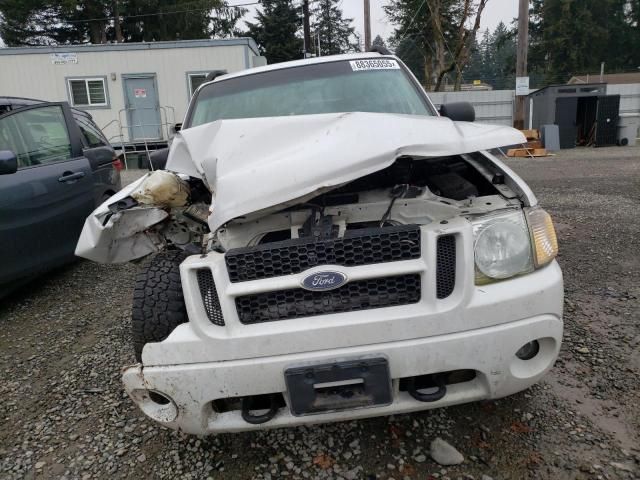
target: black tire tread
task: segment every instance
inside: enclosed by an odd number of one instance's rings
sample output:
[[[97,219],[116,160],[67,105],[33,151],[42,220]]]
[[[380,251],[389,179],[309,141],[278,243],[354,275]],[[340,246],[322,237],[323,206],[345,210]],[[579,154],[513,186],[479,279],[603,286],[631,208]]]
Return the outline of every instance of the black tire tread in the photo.
[[[136,276],[133,295],[132,318],[132,326],[133,342],[136,360],[140,363],[143,348],[146,343],[163,341],[179,325],[188,321],[181,283],[179,266],[187,256],[183,251],[170,250],[158,253],[145,261],[141,266]]]

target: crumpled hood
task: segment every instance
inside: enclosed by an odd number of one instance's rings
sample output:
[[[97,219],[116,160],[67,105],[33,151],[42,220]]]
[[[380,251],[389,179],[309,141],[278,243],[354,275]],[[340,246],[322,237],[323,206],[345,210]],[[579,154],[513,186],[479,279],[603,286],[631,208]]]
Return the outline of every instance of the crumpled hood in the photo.
[[[166,166],[167,170],[185,174],[205,180],[213,193],[213,211],[208,220],[212,232],[225,223],[237,217],[302,201],[323,191],[385,168],[404,155],[415,157],[437,157],[461,154],[526,142],[521,132],[510,127],[451,121],[447,118],[375,113],[342,113],[298,116],[224,120],[187,129],[179,133],[174,139]]]

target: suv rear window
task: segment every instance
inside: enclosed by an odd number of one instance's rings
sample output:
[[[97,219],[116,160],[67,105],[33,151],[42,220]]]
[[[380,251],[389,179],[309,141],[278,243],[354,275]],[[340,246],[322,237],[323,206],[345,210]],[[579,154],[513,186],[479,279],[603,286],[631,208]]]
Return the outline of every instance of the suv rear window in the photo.
[[[74,111],[73,116],[80,129],[88,147],[99,147],[108,145],[108,142],[99,129],[90,119],[80,113]]]

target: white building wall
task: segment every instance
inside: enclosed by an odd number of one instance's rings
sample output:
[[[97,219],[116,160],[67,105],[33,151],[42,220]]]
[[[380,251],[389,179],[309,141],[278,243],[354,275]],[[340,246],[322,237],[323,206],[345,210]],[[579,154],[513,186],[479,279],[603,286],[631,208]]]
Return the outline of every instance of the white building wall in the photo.
[[[126,115],[121,110],[125,108],[122,74],[155,73],[160,107],[165,106],[169,122],[182,122],[189,100],[187,72],[207,72],[218,69],[234,72],[250,67],[255,53],[247,44],[225,45],[210,45],[194,47],[175,47],[182,42],[167,42],[167,48],[108,50],[111,46],[75,46],[55,49],[56,52],[77,53],[77,64],[54,65],[50,59],[51,49],[43,48],[28,49],[35,53],[19,54],[1,54],[4,49],[0,49],[0,96],[15,96],[41,99],[49,101],[70,101],[66,79],[70,77],[106,77],[109,107],[82,107],[91,113],[100,128],[106,127],[105,133],[109,138],[118,135],[119,129],[113,121],[120,117],[121,122],[126,123]],[[166,107],[174,107],[174,115]]]

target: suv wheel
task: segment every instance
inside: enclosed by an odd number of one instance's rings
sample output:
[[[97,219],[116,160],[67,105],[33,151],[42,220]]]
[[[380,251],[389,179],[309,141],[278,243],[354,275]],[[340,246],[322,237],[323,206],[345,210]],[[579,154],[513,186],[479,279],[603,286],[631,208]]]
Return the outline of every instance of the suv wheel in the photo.
[[[179,266],[187,256],[183,251],[172,250],[158,253],[143,263],[136,277],[133,297],[132,318],[132,325],[133,341],[136,360],[140,363],[143,348],[147,342],[162,342],[179,325],[188,321],[180,279]]]

